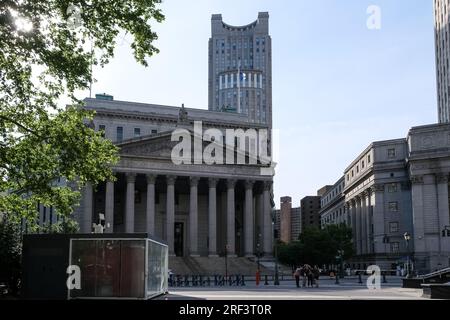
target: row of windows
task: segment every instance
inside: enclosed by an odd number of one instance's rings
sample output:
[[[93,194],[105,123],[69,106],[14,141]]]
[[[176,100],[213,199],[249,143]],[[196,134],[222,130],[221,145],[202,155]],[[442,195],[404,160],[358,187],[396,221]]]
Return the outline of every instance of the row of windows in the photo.
[[[58,221],[58,217],[55,213],[54,215],[54,210],[53,206],[48,207],[44,206],[40,207],[42,206],[39,204],[37,206],[37,210],[39,213],[40,209],[41,208],[42,208],[42,212],[41,210],[42,216],[42,223],[44,224],[48,223],[52,224],[54,220]],[[54,216],[55,214],[55,218]]]
[[[372,159],[370,154],[369,153],[366,157],[361,160],[359,164],[355,165],[357,166],[351,170],[346,176],[346,180],[347,182],[354,178],[355,176],[355,169],[356,171],[356,175],[357,175],[366,168],[366,159],[367,161],[367,165],[370,165]],[[361,167],[361,171],[360,169]]]
[[[242,47],[245,48],[250,47],[248,48],[253,48],[253,40],[252,36],[247,38],[242,38],[236,41],[231,42],[224,39],[216,39],[216,50],[219,48],[225,49],[229,49],[231,48],[234,50],[242,48]],[[257,47],[261,46],[265,46],[265,39],[263,38],[257,38],[259,37],[255,38],[255,44]]]
[[[337,196],[341,195],[342,192],[344,188],[344,183],[341,183],[325,196],[322,198],[321,202],[321,206],[323,207]]]
[[[334,222],[336,219],[341,218],[344,212],[344,210],[345,209],[341,208],[340,209],[333,212],[334,213],[328,214],[323,220],[322,218],[322,222],[331,223],[329,222]]]
[[[122,126],[118,126],[116,129],[116,141],[121,142],[119,141],[123,141],[124,137],[123,132],[123,128]],[[141,128],[137,127],[135,127],[133,131],[133,137],[136,138],[141,136]],[[103,137],[105,134],[106,130],[106,126],[104,125],[99,125],[98,130],[98,131],[103,132]],[[157,130],[156,129],[152,129],[151,132],[151,134],[156,134],[157,132]]]
[[[242,87],[263,88],[265,83],[265,77],[261,74],[257,73],[245,72],[241,72],[240,76],[236,73],[221,75],[220,74],[216,81],[216,87],[218,84],[220,90],[224,89]]]
[[[359,164],[357,164],[348,174],[347,172],[346,179],[348,181],[350,181],[350,179],[355,177],[355,170],[357,175],[362,171],[365,169],[366,165],[365,159],[362,159]],[[395,148],[391,148],[387,149],[387,158],[390,159],[395,159],[397,155],[396,150]],[[370,154],[368,155],[367,156],[367,164],[371,164],[371,158]]]

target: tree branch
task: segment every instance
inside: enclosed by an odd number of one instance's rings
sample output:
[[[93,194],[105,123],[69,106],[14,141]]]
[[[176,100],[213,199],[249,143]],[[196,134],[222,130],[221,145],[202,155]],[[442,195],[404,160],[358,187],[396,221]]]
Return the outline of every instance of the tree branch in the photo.
[[[32,134],[36,136],[37,137],[41,138],[41,136],[33,130],[19,123],[19,122],[12,119],[3,115],[0,115],[0,119],[2,119],[6,121],[7,122],[13,123],[15,125],[21,128],[27,132]]]

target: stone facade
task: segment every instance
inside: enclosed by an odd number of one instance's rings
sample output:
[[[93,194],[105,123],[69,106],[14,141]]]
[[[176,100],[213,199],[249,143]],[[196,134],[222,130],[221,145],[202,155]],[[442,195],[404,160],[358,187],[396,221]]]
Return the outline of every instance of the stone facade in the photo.
[[[450,173],[450,125],[446,124],[414,127],[410,130],[407,139],[409,148],[408,167],[411,183],[412,207],[412,214],[414,229],[413,237],[414,247],[414,257],[416,268],[434,270],[450,266],[450,238],[443,231],[450,226],[449,202],[449,185],[448,181]]]
[[[351,225],[351,221],[348,216],[345,204],[344,187],[345,189],[344,176],[332,186],[328,186],[327,191],[322,194],[321,199],[321,207],[320,211],[321,225],[322,228],[329,224],[344,224]],[[318,192],[319,195],[322,192]],[[325,188],[319,189],[321,190]]]
[[[269,14],[265,12],[259,12],[257,20],[245,26],[232,26],[224,23],[220,14],[213,14],[211,21],[211,36],[209,43],[209,110],[220,111],[229,111],[244,115],[248,118],[249,122],[264,123],[272,128],[272,85],[271,38],[269,34]]]
[[[349,263],[353,268],[362,269],[372,264],[378,264],[383,270],[392,269],[395,265],[407,263],[409,257],[415,272],[422,273],[444,268],[450,266],[450,239],[446,230],[450,229],[449,196],[450,152],[450,124],[436,124],[411,128],[406,139],[400,139],[374,142],[359,155],[345,170],[343,180],[344,188],[339,193],[340,180],[322,196],[321,213],[323,224],[343,222],[330,215],[345,202],[344,215],[353,231],[353,238],[356,255]],[[406,240],[405,233],[411,236],[411,240]]]
[[[408,251],[403,236],[405,232],[412,233],[412,218],[411,195],[408,172],[406,163],[407,151],[407,144],[406,139],[397,139],[372,143],[344,172],[344,191],[346,210],[348,214],[353,231],[354,247],[356,255],[352,262],[354,268],[363,269],[372,264],[378,265],[384,270],[389,270],[399,263],[405,262]]]
[[[104,131],[105,137],[115,142],[120,149],[120,161],[114,168],[116,182],[108,182],[97,186],[87,185],[80,206],[76,209],[75,216],[81,226],[81,232],[91,232],[93,223],[97,223],[100,212],[106,216],[106,232],[145,232],[168,243],[170,254],[178,256],[214,256],[226,254],[230,256],[253,256],[257,250],[257,243],[261,245],[261,250],[267,255],[272,255],[272,176],[261,175],[261,168],[268,167],[260,163],[252,164],[248,161],[244,164],[174,164],[171,158],[171,152],[178,141],[172,141],[171,134],[174,129],[192,130],[194,121],[202,121],[204,131],[213,127],[223,132],[227,129],[268,129],[262,125],[249,123],[247,118],[240,115],[211,111],[98,99],[85,99],[85,108],[96,112],[92,125],[98,130]]]
[[[277,233],[276,239],[287,243],[298,240],[299,236],[301,232],[301,207],[292,208],[292,198],[287,196],[280,198],[280,209],[274,211],[275,215],[275,229]]]
[[[301,229],[304,230],[309,227],[313,227],[320,228],[320,206],[321,196],[307,196],[300,200],[301,214]]]

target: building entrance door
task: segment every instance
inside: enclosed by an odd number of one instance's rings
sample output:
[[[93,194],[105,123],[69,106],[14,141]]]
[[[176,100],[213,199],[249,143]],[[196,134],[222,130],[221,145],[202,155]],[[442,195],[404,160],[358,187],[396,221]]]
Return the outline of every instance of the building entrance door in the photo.
[[[179,257],[183,257],[184,239],[184,223],[180,222],[175,222],[174,233],[175,231],[174,238],[174,247],[175,255]]]

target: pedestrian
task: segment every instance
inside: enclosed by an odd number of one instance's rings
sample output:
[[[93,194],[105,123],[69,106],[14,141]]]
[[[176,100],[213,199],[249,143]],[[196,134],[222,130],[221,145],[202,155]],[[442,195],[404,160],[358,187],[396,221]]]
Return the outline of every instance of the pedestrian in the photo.
[[[306,287],[307,276],[306,273],[306,265],[303,265],[301,269],[300,270],[300,274],[302,278],[302,286],[303,288]]]
[[[297,289],[298,288],[300,287],[300,278],[301,270],[299,267],[295,269],[294,275]]]
[[[313,275],[313,270],[311,266],[307,265],[307,273],[306,271],[308,282],[308,287],[313,287],[314,276]]]
[[[317,265],[315,265],[313,271],[314,281],[316,289],[317,288],[319,287],[319,282],[320,270]]]

